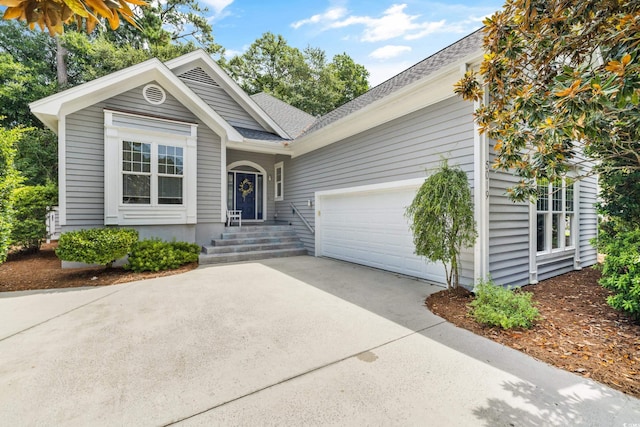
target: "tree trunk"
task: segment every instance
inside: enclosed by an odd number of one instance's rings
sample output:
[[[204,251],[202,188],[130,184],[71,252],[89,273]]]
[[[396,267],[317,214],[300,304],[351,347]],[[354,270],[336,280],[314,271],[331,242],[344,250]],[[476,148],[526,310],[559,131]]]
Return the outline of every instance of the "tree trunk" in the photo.
[[[67,86],[68,82],[68,73],[66,61],[68,54],[67,49],[61,44],[59,35],[56,38],[56,65],[57,79],[59,87],[63,87]]]

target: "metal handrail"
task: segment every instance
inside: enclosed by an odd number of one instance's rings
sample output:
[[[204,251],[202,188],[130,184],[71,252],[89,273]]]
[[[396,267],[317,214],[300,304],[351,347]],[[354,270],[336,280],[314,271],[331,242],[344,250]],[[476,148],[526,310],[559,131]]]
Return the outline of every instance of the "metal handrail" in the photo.
[[[297,214],[309,230],[312,234],[315,234],[315,232],[313,228],[309,223],[299,211],[293,203],[290,203],[290,205],[294,214]]]

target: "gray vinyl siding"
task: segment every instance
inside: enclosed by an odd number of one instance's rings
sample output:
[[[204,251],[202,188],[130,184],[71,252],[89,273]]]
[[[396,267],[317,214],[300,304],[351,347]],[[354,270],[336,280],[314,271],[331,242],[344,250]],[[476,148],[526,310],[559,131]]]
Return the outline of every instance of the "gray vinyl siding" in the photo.
[[[473,182],[473,139],[472,104],[454,97],[330,145],[293,159],[278,156],[277,161],[284,160],[284,201],[276,203],[278,219],[289,221],[294,225],[298,234],[311,254],[315,252],[315,240],[300,219],[291,212],[290,203],[294,203],[308,222],[314,226],[315,220],[314,207],[308,207],[308,200],[314,200],[315,192],[343,188],[426,177],[426,170],[435,170],[443,158],[449,158],[449,165],[458,165],[468,174],[471,186]],[[466,250],[463,256],[462,277],[473,280],[473,254]]]
[[[598,219],[595,205],[597,201],[597,194],[598,190],[596,177],[589,177],[580,181],[579,186],[580,192],[579,207],[580,211],[579,218],[579,236],[580,258],[580,266],[583,267],[591,266],[597,262],[597,250],[590,243],[591,239],[597,237]]]
[[[537,279],[540,281],[560,275],[574,270],[574,253],[571,252],[567,255],[559,255],[558,258],[547,259],[537,262]]]
[[[266,154],[246,152],[235,150],[227,150],[227,165],[231,164],[237,161],[249,161],[257,164],[264,168],[267,174],[264,178],[264,184],[266,188],[267,202],[266,212],[264,216],[264,221],[272,221],[276,219],[274,215],[276,211],[274,199],[275,190],[273,178],[274,176],[274,168],[276,156],[272,154]],[[271,176],[271,181],[269,180],[269,176]]]
[[[201,98],[226,121],[233,126],[263,131],[266,130],[223,89],[219,87],[183,78],[181,80],[194,92]]]
[[[491,278],[498,284],[507,285],[523,285],[529,282],[529,203],[515,203],[510,200],[506,192],[508,188],[516,184],[518,180],[513,174],[500,171],[491,170],[489,174],[489,270]],[[492,146],[489,152],[493,152]]]
[[[66,143],[65,147],[66,159],[66,166],[64,170],[66,181],[66,226],[72,226],[95,227],[104,225],[104,118],[102,105],[95,105],[67,116],[66,125]]]
[[[151,116],[193,123],[197,122],[196,118],[191,112],[169,93],[166,93],[166,99],[164,103],[160,105],[152,105],[145,100],[142,92],[145,84],[131,90],[115,96],[105,101],[103,106],[108,109],[151,115]],[[152,83],[160,86],[156,81]]]
[[[198,132],[197,161],[197,219],[198,223],[204,223],[221,222],[224,220],[221,216],[222,187],[221,174],[221,140],[219,136],[209,129],[206,125],[199,123]]]
[[[220,206],[221,196],[221,139],[169,93],[165,102],[159,106],[148,104],[142,94],[143,85],[139,87],[67,116],[66,127],[66,173],[67,206],[66,211],[67,227],[91,227],[104,226],[104,108],[135,113],[198,124],[198,170],[197,213],[199,222],[221,222]],[[171,123],[156,121],[158,131],[173,127]],[[139,127],[135,118],[122,118],[127,126]]]

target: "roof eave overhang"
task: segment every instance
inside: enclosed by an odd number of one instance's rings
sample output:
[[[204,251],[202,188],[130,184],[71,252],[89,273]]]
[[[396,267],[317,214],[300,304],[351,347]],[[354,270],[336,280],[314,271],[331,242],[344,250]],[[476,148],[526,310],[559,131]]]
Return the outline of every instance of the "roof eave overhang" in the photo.
[[[292,154],[291,149],[289,146],[289,142],[272,142],[250,139],[244,139],[244,141],[240,142],[233,141],[227,142],[226,147],[232,149],[242,151],[266,154],[277,154],[291,156]]]
[[[456,95],[453,91],[453,84],[458,81],[469,67],[479,62],[482,56],[482,51],[477,51],[451,64],[368,105],[318,130],[293,141],[291,145],[292,157],[303,155],[390,121],[406,115]]]

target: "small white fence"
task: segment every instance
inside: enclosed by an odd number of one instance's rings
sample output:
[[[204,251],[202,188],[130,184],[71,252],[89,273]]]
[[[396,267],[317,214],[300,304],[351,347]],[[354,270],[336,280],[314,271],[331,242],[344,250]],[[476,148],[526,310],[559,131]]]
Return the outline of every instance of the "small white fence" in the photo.
[[[49,243],[53,240],[58,240],[60,236],[61,230],[59,219],[58,210],[58,206],[51,208],[47,215],[46,222],[46,242]]]

